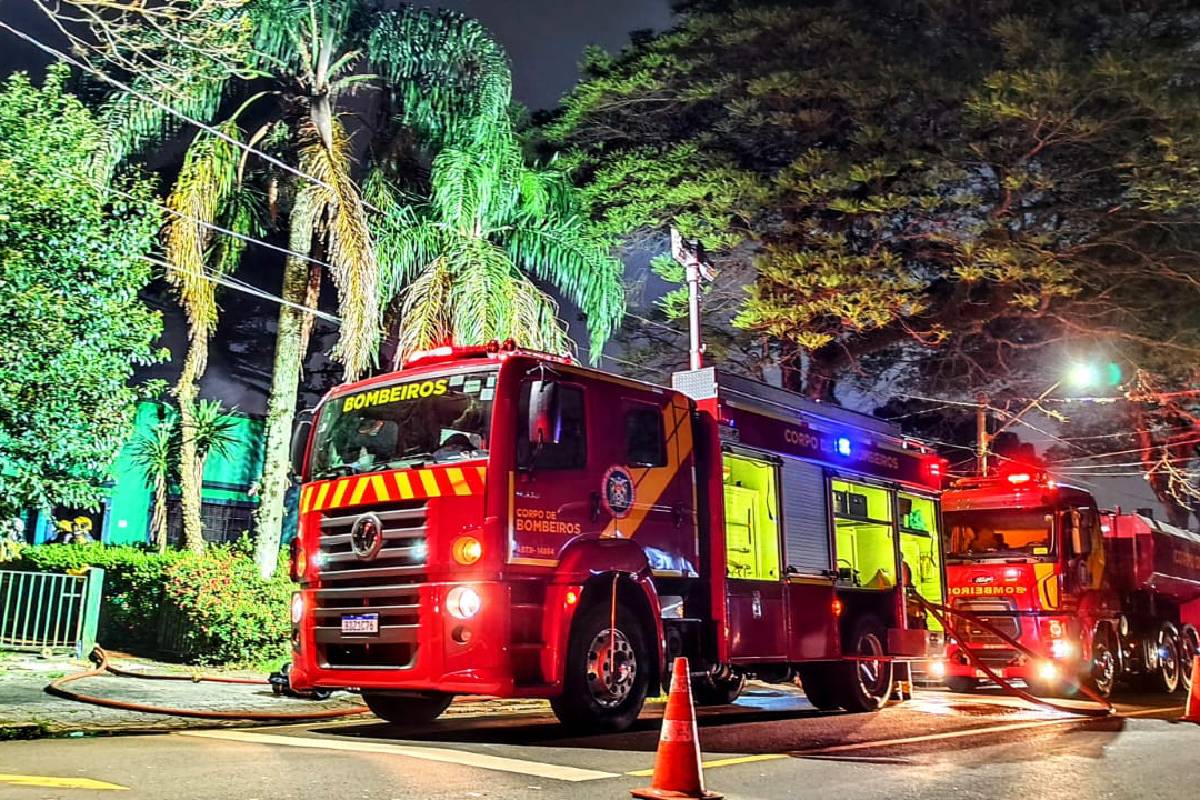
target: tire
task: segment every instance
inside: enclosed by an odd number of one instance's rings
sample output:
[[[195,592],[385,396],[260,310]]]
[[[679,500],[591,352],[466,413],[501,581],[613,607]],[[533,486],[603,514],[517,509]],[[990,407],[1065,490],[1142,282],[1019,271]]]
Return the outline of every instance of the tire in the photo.
[[[647,695],[653,658],[643,624],[629,608],[618,605],[615,632],[610,626],[610,606],[606,602],[595,604],[580,612],[572,625],[563,684],[563,693],[550,701],[553,711],[563,725],[579,731],[620,731],[629,727],[637,720]],[[611,648],[617,653],[617,659],[609,658]],[[613,675],[610,667],[616,661],[618,669]]]
[[[452,694],[439,694],[427,696],[400,696],[362,692],[362,698],[373,714],[391,724],[399,726],[410,727],[425,724],[431,722],[443,713],[450,704],[453,698]]]
[[[959,693],[970,693],[976,690],[978,686],[978,681],[974,678],[959,676],[950,676],[945,678],[945,684],[950,692]]]
[[[1180,640],[1179,633],[1171,623],[1163,623],[1160,627],[1155,640],[1155,644],[1159,652],[1159,665],[1150,675],[1150,684],[1153,690],[1171,694],[1175,693],[1180,688],[1182,667],[1180,656]]]
[[[841,677],[838,673],[839,664],[824,662],[802,664],[797,668],[802,686],[808,700],[818,711],[836,711],[841,709],[843,701],[839,689]]]
[[[1105,629],[1101,628],[1094,634],[1092,644],[1092,657],[1090,669],[1083,677],[1084,684],[1099,697],[1106,698],[1111,697],[1118,675],[1118,662],[1112,639]]]
[[[893,688],[893,663],[889,661],[846,661],[837,665],[842,677],[840,691],[842,695],[842,707],[851,712],[860,713],[880,710],[891,696]],[[858,656],[885,656],[886,629],[874,616],[864,616],[855,621],[848,643],[847,653]]]
[[[729,705],[736,701],[743,689],[746,681],[745,676],[741,674],[736,674],[728,678],[723,679],[703,678],[692,680],[692,695],[696,706],[710,706]]]
[[[1200,633],[1194,625],[1186,624],[1180,628],[1180,649],[1182,670],[1180,676],[1180,683],[1183,691],[1191,692],[1192,676],[1192,668],[1195,658],[1200,655]]]

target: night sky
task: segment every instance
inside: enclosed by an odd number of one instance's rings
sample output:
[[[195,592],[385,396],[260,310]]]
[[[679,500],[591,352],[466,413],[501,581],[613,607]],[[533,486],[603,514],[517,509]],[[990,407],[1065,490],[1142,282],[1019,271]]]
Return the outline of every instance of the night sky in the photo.
[[[533,109],[550,107],[576,82],[578,61],[585,45],[598,44],[615,51],[627,44],[629,31],[648,28],[662,29],[670,24],[669,0],[447,0],[427,4],[433,7],[458,10],[481,21],[507,50],[513,65],[515,95],[517,100]],[[61,46],[62,42],[52,24],[26,0],[0,4],[0,19],[48,43]],[[16,69],[38,68],[48,62],[41,54],[0,31],[0,76]]]

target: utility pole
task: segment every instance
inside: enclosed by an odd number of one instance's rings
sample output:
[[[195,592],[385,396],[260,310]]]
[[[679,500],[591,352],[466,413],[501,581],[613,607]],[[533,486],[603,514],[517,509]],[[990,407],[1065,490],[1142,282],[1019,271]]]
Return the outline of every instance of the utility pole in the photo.
[[[703,249],[698,241],[685,241],[677,229],[673,227],[670,229],[672,257],[685,269],[689,303],[689,369],[698,371],[702,366],[702,355],[704,348],[701,342],[700,319],[700,290],[701,280],[711,280],[713,276],[710,268],[705,262]]]
[[[989,472],[988,465],[988,456],[990,444],[990,438],[988,430],[988,417],[989,399],[986,393],[977,394],[977,427],[978,469],[981,477],[988,477]]]

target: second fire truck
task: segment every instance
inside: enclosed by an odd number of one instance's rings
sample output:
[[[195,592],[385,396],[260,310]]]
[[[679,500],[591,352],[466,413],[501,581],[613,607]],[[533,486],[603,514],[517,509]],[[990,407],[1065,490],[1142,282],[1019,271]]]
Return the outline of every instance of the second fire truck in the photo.
[[[1122,681],[1137,688],[1171,692],[1188,687],[1192,657],[1200,653],[1200,534],[1169,526],[1142,515],[1100,510],[1089,491],[1057,483],[1039,469],[1010,465],[993,477],[961,480],[943,495],[949,601],[952,606],[975,614],[1035,654],[1032,659],[983,626],[964,620],[954,624],[965,641],[951,643],[947,650],[946,681],[951,690],[968,691],[986,678],[959,647],[967,644],[1000,678],[1024,680],[1037,694],[1071,694],[1080,682],[1105,697]]]
[[[906,585],[938,603],[943,585],[938,498],[940,463],[935,454],[886,423],[710,369],[679,373],[668,388],[581,367],[567,359],[494,344],[418,353],[402,370],[332,390],[317,410],[311,431],[302,427],[295,450],[303,480],[293,571],[302,586],[293,599],[293,684],[298,690],[356,688],[376,715],[401,724],[433,719],[459,694],[548,698],[562,722],[586,728],[623,729],[635,720],[647,695],[659,692],[674,656],[689,657],[697,699],[709,703],[732,702],[748,674],[776,682],[799,678],[817,708],[878,709],[893,693],[893,659],[925,659],[936,634],[906,596]]]

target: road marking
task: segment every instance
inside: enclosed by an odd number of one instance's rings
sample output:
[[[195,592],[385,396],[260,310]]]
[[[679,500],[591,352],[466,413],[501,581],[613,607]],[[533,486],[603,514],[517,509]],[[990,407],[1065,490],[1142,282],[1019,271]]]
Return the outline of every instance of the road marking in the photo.
[[[1105,718],[1093,718],[1078,716],[1072,716],[1059,719],[1014,723],[987,727],[944,732],[904,738],[856,742],[842,745],[835,745],[805,750],[794,751],[792,755],[799,756],[852,751],[960,738],[1027,729],[1092,721]]]
[[[1138,716],[1160,713],[1180,712],[1185,710],[1187,706],[1176,706],[1178,707],[1160,708],[1145,708],[1134,711],[1118,711],[1117,716],[1123,717]]]
[[[280,736],[232,730],[182,731],[183,736],[303,748],[334,750],[358,753],[378,753],[481,768],[573,782],[619,777],[619,773],[613,773],[475,753],[470,751],[444,748],[423,747],[356,741],[337,741],[322,739]]]
[[[790,757],[786,754],[758,754],[705,761],[701,763],[703,769],[712,769],[741,764],[783,759]],[[624,773],[628,776],[641,777],[652,777],[655,769],[646,769]]]
[[[0,773],[0,783],[5,783],[22,786],[45,788],[102,790],[128,790],[128,787],[112,783],[86,778],[76,778],[6,774]]]

